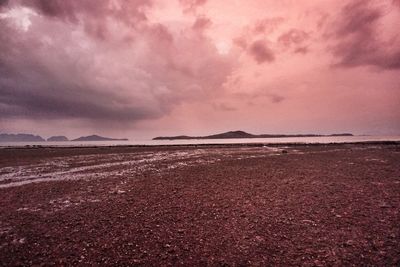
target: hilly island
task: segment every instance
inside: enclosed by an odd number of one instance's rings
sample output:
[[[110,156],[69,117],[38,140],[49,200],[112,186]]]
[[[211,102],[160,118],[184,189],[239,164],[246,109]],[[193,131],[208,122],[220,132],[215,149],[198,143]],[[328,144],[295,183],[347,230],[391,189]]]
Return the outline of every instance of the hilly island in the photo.
[[[257,135],[248,133],[240,130],[236,131],[230,131],[218,134],[211,135],[205,136],[188,136],[184,135],[176,136],[166,136],[156,137],[152,140],[179,140],[202,139],[225,139],[248,138],[278,138],[299,137],[315,137],[338,136],[354,136],[350,133],[343,133],[326,135],[314,134],[287,134],[289,135],[281,134],[261,134]]]
[[[69,140],[67,137],[63,136],[52,136],[50,137],[46,140],[40,136],[39,135],[27,134],[4,134],[0,133],[0,142],[42,142],[46,141],[53,142],[78,141],[82,142],[91,141],[128,141],[128,139],[126,138],[119,138],[121,139],[105,137],[97,135],[83,136],[75,139]]]
[[[74,139],[71,141],[128,141],[128,139],[124,138],[120,139],[104,137],[96,135],[92,135],[88,136],[85,136]]]

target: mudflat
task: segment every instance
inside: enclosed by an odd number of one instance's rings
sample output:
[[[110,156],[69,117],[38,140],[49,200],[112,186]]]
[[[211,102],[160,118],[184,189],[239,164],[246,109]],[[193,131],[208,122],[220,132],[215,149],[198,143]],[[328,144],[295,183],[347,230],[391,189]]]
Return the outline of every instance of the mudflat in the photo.
[[[252,145],[149,147],[8,148],[0,149],[0,266],[34,265],[245,265],[324,266],[328,265],[383,266],[400,266],[400,143],[378,143],[374,144],[291,145]]]

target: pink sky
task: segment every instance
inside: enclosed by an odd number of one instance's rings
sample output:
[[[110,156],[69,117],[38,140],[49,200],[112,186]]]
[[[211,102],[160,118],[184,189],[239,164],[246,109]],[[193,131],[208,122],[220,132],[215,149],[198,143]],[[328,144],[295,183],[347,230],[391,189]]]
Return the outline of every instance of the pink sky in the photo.
[[[130,1],[116,0],[0,0],[0,132],[22,132],[39,134],[45,137],[63,134],[71,138],[94,133],[134,139],[150,138],[159,135],[175,135],[179,134],[200,135],[241,129],[253,133],[326,133],[349,132],[357,134],[400,134],[400,0],[326,0],[322,1],[294,0],[267,1],[263,0],[134,0]]]

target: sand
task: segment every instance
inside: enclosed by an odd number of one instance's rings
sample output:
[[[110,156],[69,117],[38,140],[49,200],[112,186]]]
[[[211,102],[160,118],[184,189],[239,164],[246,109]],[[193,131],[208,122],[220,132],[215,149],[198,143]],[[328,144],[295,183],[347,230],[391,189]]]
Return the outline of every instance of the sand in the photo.
[[[152,147],[44,148],[16,148],[0,149],[0,266],[34,265],[266,265],[304,266],[349,265],[364,266],[373,265],[400,266],[400,144],[396,143],[316,145],[283,145],[275,146],[253,145]]]

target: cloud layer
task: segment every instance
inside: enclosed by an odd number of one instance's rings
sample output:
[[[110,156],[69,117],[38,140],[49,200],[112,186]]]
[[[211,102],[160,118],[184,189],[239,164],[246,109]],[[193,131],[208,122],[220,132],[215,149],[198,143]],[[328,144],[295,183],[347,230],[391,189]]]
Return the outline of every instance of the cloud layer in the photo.
[[[1,43],[1,98],[2,116],[29,117],[33,119],[54,118],[77,118],[99,120],[127,120],[131,121],[159,117],[168,112],[172,106],[187,99],[206,96],[211,92],[220,88],[232,65],[228,59],[219,57],[216,49],[205,36],[189,28],[175,36],[167,27],[159,23],[148,22],[143,10],[152,4],[148,1],[103,1],[94,7],[92,1],[36,1],[26,1],[25,7],[15,6],[10,10],[26,11],[29,6],[29,13],[22,13],[18,16],[27,16],[30,24],[27,29],[19,28],[17,35],[13,34],[15,27],[13,19],[4,18],[0,27]]]
[[[386,17],[389,17],[388,12],[380,2],[362,1],[359,0],[351,2],[343,7],[336,22],[334,34],[338,41],[333,50],[335,55],[339,58],[338,64],[342,66],[352,67],[356,66],[369,65],[384,69],[400,69],[400,37],[396,28],[400,26],[400,23],[398,19],[393,22],[385,22]],[[387,9],[392,8],[388,5]]]
[[[349,131],[376,132],[377,127],[387,132],[400,132],[400,113],[393,108],[399,103],[400,36],[398,30],[400,23],[400,9],[397,1],[372,1],[348,0],[339,5],[334,0],[311,4],[307,1],[239,1],[229,4],[220,1],[190,0],[161,1],[153,0],[106,0],[102,1],[84,0],[0,0],[0,131],[28,131],[37,125],[46,134],[56,132],[48,125],[52,122],[74,122],[75,133],[84,132],[87,125],[98,131],[131,131],[146,135],[146,131],[158,133],[174,133],[178,131],[201,130],[205,133],[234,128],[241,128],[261,132],[300,132]],[[369,107],[358,109],[351,104],[360,101]],[[268,124],[259,124],[264,118],[274,122]],[[111,122],[113,129],[106,129]]]

